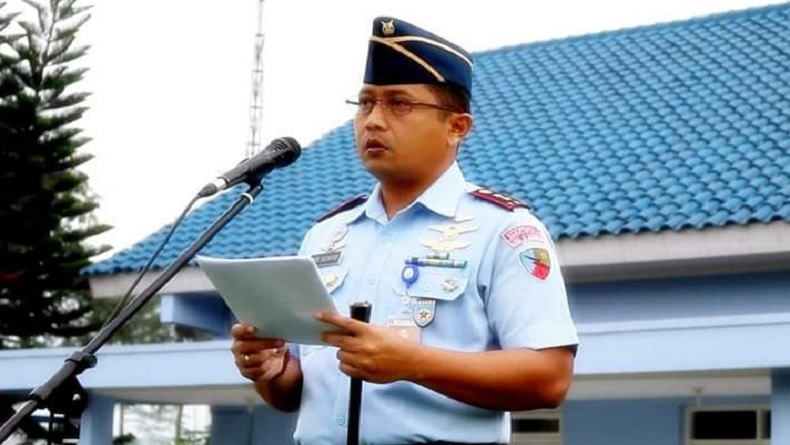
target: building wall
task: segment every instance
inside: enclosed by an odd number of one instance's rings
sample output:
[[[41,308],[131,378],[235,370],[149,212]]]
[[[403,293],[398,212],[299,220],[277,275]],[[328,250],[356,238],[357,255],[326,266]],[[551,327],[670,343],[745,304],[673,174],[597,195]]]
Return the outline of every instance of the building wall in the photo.
[[[563,408],[563,445],[685,445],[685,417],[687,407],[694,406],[695,402],[694,398],[669,398],[661,399],[603,400],[568,401]],[[716,405],[770,405],[770,397],[718,397],[716,398],[703,398],[702,402],[705,406]]]
[[[602,400],[569,402],[564,409],[563,430],[564,445],[634,445],[681,445],[682,433],[679,427],[682,423],[684,414],[683,405],[689,401],[670,400],[630,400],[612,401]]]
[[[623,282],[569,284],[568,291],[572,310],[577,323],[599,323],[619,321],[641,321],[684,318],[776,313],[783,312],[790,313],[790,274],[785,272],[644,280]]]
[[[576,320],[581,326],[624,321],[651,322],[656,320],[790,313],[790,274],[782,273],[755,274],[637,281],[630,282],[570,284],[568,292]],[[708,370],[703,365],[714,363],[715,370],[790,367],[787,353],[762,339],[787,338],[787,320],[771,324],[703,329],[705,335],[685,335],[696,331],[671,330],[609,333],[599,330],[584,337],[578,366],[587,375],[621,373],[668,372]],[[82,381],[89,388],[135,388],[141,391],[174,386],[237,385],[243,382],[232,364],[225,341],[192,344],[113,346],[102,349],[100,365],[83,376]],[[570,445],[592,445],[599,444],[682,445],[684,408],[694,401],[690,399],[659,399],[652,400],[570,401],[565,409],[564,443]],[[254,423],[245,408],[215,408],[213,433],[224,440],[211,443],[289,444],[295,418],[258,407],[253,410]],[[35,351],[4,351],[0,356],[0,391],[26,390],[41,382],[62,363],[66,350],[39,350]],[[171,372],[185,362],[202,364],[184,379],[184,374]],[[643,343],[663,347],[670,356],[644,350]],[[716,346],[706,349],[716,354],[699,354],[695,349],[702,344]],[[646,358],[634,368],[640,347]],[[783,335],[757,335],[770,329]],[[695,360],[695,369],[678,369]],[[596,360],[584,360],[583,354],[592,354]],[[188,302],[190,296],[175,296],[181,301]],[[129,372],[130,369],[146,369],[150,372]],[[663,343],[650,342],[654,337],[662,339]],[[748,338],[744,344],[737,344],[739,338]],[[618,335],[633,342],[618,341]],[[248,442],[247,437],[256,437],[256,442]],[[218,317],[219,322],[228,323],[226,318]],[[688,356],[679,354],[683,346]],[[771,403],[766,397],[760,403]],[[784,401],[786,394],[775,400]]]
[[[785,313],[790,314],[790,273],[784,272],[744,274],[593,283],[569,283],[568,288],[569,301],[574,318],[578,324],[694,318]],[[220,338],[228,338],[233,317],[217,295],[170,295],[163,298],[162,315],[164,322],[180,324],[210,331]]]
[[[696,403],[694,398],[683,398],[568,401],[562,408],[562,445],[684,445],[686,430],[686,409]],[[251,411],[241,407],[215,407],[212,411],[212,445],[292,445],[291,435],[296,421],[295,415],[282,413],[266,407],[257,407]],[[701,399],[703,406],[718,406],[771,405],[770,396],[756,397],[709,397]]]
[[[289,445],[293,443],[292,436],[296,422],[296,415],[277,411],[270,407],[257,405],[253,408],[239,407],[212,407],[211,445]]]

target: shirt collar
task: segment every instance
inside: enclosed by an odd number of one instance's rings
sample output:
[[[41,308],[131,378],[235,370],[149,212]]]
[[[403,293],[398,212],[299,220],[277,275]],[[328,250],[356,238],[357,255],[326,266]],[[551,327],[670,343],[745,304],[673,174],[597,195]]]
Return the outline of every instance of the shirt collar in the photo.
[[[466,181],[464,176],[457,163],[458,162],[455,162],[415,201],[420,203],[428,209],[438,214],[448,217],[452,217],[456,216],[459,201],[466,192]]]
[[[404,211],[419,203],[429,210],[446,217],[455,217],[459,200],[467,191],[467,182],[456,161],[408,207]],[[358,219],[363,214],[369,218],[373,219],[383,224],[387,222],[387,218],[380,194],[380,184],[377,183],[366,202],[362,205],[352,210],[348,222],[351,223]]]

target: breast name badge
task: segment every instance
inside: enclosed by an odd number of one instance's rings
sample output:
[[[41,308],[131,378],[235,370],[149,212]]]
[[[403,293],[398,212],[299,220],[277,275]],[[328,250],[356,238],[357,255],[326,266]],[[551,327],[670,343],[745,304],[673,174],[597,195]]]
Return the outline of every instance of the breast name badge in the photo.
[[[408,319],[409,326],[414,326],[418,332],[432,324],[436,318],[436,298],[443,298],[442,295],[429,293],[418,296],[410,295],[411,290],[420,278],[420,268],[425,267],[464,269],[467,265],[467,260],[450,258],[450,252],[467,248],[471,243],[461,239],[462,235],[479,230],[478,227],[469,223],[474,218],[468,217],[456,217],[451,224],[441,225],[431,225],[430,229],[440,234],[439,238],[418,238],[420,244],[428,248],[433,252],[422,256],[408,256],[405,260],[400,279],[403,284],[403,289],[395,292],[402,297],[401,309],[402,313],[395,323],[402,327]],[[449,294],[458,290],[460,283],[456,278],[448,277],[433,291]]]
[[[317,266],[318,267],[324,267],[336,265],[340,264],[342,253],[341,251],[334,251],[332,252],[326,252],[312,255],[312,258]]]
[[[419,240],[422,245],[429,248],[435,252],[440,253],[445,253],[460,249],[464,249],[469,247],[470,243],[465,241],[454,239],[451,240],[447,239],[438,240],[421,238]]]
[[[323,283],[328,292],[331,293],[342,283],[343,277],[333,273],[328,275],[323,278]]]
[[[409,341],[413,341],[417,343],[421,343],[421,331],[412,318],[400,316],[390,316],[387,320],[387,328],[395,331],[402,338]]]
[[[450,293],[454,292],[458,289],[459,285],[459,283],[457,279],[453,277],[447,277],[441,285],[442,288],[445,293]]]
[[[424,328],[431,324],[434,321],[436,313],[436,300],[429,298],[415,298],[412,308],[412,319],[420,328]]]
[[[453,224],[441,225],[431,225],[430,229],[437,232],[442,236],[438,239],[420,238],[419,241],[422,245],[429,248],[437,255],[446,254],[455,250],[464,249],[470,246],[470,242],[460,239],[461,235],[472,232],[477,231],[478,227],[469,223],[472,218],[460,218],[456,217]]]

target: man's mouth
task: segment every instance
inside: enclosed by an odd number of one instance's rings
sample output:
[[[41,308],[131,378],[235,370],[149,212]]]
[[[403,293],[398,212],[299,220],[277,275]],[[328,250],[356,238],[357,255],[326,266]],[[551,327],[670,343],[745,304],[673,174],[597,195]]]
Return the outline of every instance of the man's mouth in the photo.
[[[389,147],[387,147],[381,142],[377,139],[373,138],[371,138],[366,141],[365,145],[365,149],[368,150],[385,150]]]

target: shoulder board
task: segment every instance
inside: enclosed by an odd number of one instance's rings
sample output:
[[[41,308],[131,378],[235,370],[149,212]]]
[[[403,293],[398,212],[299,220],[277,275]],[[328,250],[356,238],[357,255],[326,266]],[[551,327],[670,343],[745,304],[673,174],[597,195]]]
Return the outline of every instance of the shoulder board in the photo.
[[[367,200],[367,194],[362,193],[344,201],[329,211],[319,217],[315,222],[320,222],[340,213],[355,207],[361,204]]]
[[[530,205],[511,196],[500,192],[497,192],[487,188],[481,187],[471,192],[471,195],[479,199],[492,203],[509,211],[513,211],[515,209],[520,207],[522,208],[531,209]]]

